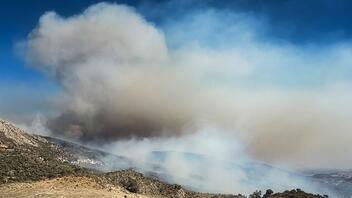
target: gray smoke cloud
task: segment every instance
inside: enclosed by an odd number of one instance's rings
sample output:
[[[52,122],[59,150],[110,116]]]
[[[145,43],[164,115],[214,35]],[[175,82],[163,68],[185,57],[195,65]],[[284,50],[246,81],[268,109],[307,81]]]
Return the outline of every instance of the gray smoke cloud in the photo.
[[[62,17],[54,12],[45,13],[40,19],[38,25],[23,44],[26,60],[35,68],[44,72],[61,86],[62,92],[58,99],[60,105],[55,110],[57,115],[48,118],[47,127],[55,134],[82,141],[111,142],[122,139],[150,137],[180,137],[192,133],[193,123],[202,120],[215,124],[228,133],[235,134],[237,139],[243,146],[245,151],[256,159],[276,164],[298,168],[317,167],[321,168],[336,167],[343,168],[352,166],[352,160],[345,155],[352,151],[350,142],[352,125],[350,121],[352,114],[350,83],[344,78],[350,67],[352,51],[349,44],[336,44],[328,46],[309,46],[301,47],[288,43],[261,40],[259,28],[265,26],[264,22],[242,13],[229,13],[212,10],[190,14],[177,21],[170,21],[159,28],[147,21],[131,7],[113,4],[101,3],[87,8],[83,13],[67,18]],[[302,84],[290,85],[291,79],[298,79]],[[311,87],[310,80],[324,86]]]
[[[257,161],[247,154],[235,134],[223,130],[214,125],[207,123],[198,122],[198,127],[192,128],[191,132],[179,137],[159,137],[138,139],[134,138],[127,140],[121,140],[110,144],[106,144],[103,148],[112,152],[117,155],[124,156],[131,160],[134,164],[133,168],[147,174],[153,173],[170,183],[175,183],[180,184],[191,190],[205,192],[236,194],[240,193],[248,195],[256,190],[262,190],[273,189],[275,192],[299,188],[314,193],[328,194],[335,197],[328,189],[321,188],[318,183],[311,181],[299,174],[272,167]],[[124,164],[119,163],[108,157],[102,160],[107,164],[111,164],[113,170],[117,168],[127,168]]]

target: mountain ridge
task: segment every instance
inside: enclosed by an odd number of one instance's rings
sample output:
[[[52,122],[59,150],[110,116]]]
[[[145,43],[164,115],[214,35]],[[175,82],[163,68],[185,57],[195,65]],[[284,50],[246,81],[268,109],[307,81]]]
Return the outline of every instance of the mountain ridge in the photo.
[[[6,189],[15,189],[11,192],[16,192],[16,187],[17,183],[20,187],[24,181],[29,187],[31,193],[36,193],[33,186],[42,182],[51,181],[57,186],[64,181],[79,180],[86,177],[91,179],[95,185],[102,186],[101,188],[108,191],[111,186],[124,189],[120,197],[135,195],[133,196],[162,197],[222,197],[243,198],[246,196],[240,195],[229,195],[202,193],[190,191],[179,185],[173,184],[168,184],[160,180],[156,177],[152,178],[144,175],[133,170],[122,170],[105,173],[100,171],[94,170],[94,167],[85,166],[84,163],[77,163],[78,156],[88,157],[100,157],[97,155],[108,155],[103,151],[90,149],[78,144],[67,142],[53,138],[29,134],[7,121],[0,119],[0,198],[2,190],[8,192]],[[309,194],[298,189],[275,194],[271,191],[267,191],[264,196],[269,198],[284,197],[282,198],[291,197],[322,198],[325,196]],[[254,198],[262,197],[258,190],[249,197]],[[119,156],[115,156],[117,160],[127,160],[126,158]],[[59,178],[60,183],[55,183]],[[60,178],[69,178],[60,180]]]

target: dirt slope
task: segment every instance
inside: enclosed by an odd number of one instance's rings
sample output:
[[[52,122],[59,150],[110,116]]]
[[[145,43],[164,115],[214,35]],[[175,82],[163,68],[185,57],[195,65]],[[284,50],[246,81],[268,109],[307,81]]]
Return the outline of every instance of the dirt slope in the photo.
[[[93,198],[99,197],[104,198],[149,198],[147,196],[131,193],[121,187],[105,184],[104,186],[93,179],[88,177],[77,177],[67,176],[69,177],[55,178],[57,179],[46,180],[29,183],[14,183],[0,186],[0,197],[7,198],[18,198],[43,197],[48,198],[52,197],[71,198],[78,198],[82,197]]]

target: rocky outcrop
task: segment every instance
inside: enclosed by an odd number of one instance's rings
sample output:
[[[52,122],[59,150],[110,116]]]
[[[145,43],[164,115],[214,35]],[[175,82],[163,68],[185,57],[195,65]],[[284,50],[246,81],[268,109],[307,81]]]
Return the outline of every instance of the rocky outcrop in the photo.
[[[16,127],[12,124],[9,122],[4,120],[0,120],[0,148],[7,148],[17,146],[36,146],[36,148],[39,144],[37,143],[40,142],[46,143],[46,140],[37,136],[32,136],[26,133],[22,130]]]
[[[54,145],[50,143],[43,138],[38,136],[28,134],[6,121],[0,119],[0,184],[3,183],[23,181],[30,181],[61,176],[75,174],[81,171],[80,167],[71,164],[67,162],[70,157],[67,153],[63,152]]]

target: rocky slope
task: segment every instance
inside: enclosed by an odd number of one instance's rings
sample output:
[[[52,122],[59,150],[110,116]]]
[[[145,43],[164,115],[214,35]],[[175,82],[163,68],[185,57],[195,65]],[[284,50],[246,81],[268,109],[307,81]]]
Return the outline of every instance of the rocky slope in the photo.
[[[142,174],[131,170],[124,170],[106,173],[100,172],[93,170],[95,166],[101,166],[105,161],[98,161],[103,156],[112,155],[101,151],[86,148],[77,144],[67,142],[51,138],[46,138],[34,135],[30,135],[6,121],[0,119],[0,197],[94,197],[99,194],[102,197],[166,197],[174,198],[179,197],[222,197],[243,198],[243,195],[228,195],[212,194],[193,192],[186,189],[179,185],[173,185],[162,182],[156,178],[146,177]],[[309,194],[299,190],[294,190],[281,193],[266,192],[263,197],[284,198],[289,197],[306,198],[323,198],[323,196]],[[128,166],[131,166],[130,161],[125,158],[117,156],[113,156],[114,160],[124,163]],[[262,197],[261,192],[256,192],[249,196],[255,198]]]
[[[4,183],[16,181],[36,180],[80,173],[83,170],[78,166],[76,166],[68,162],[69,155],[61,150],[55,145],[40,137],[31,135],[25,133],[8,122],[0,120],[0,183]]]

